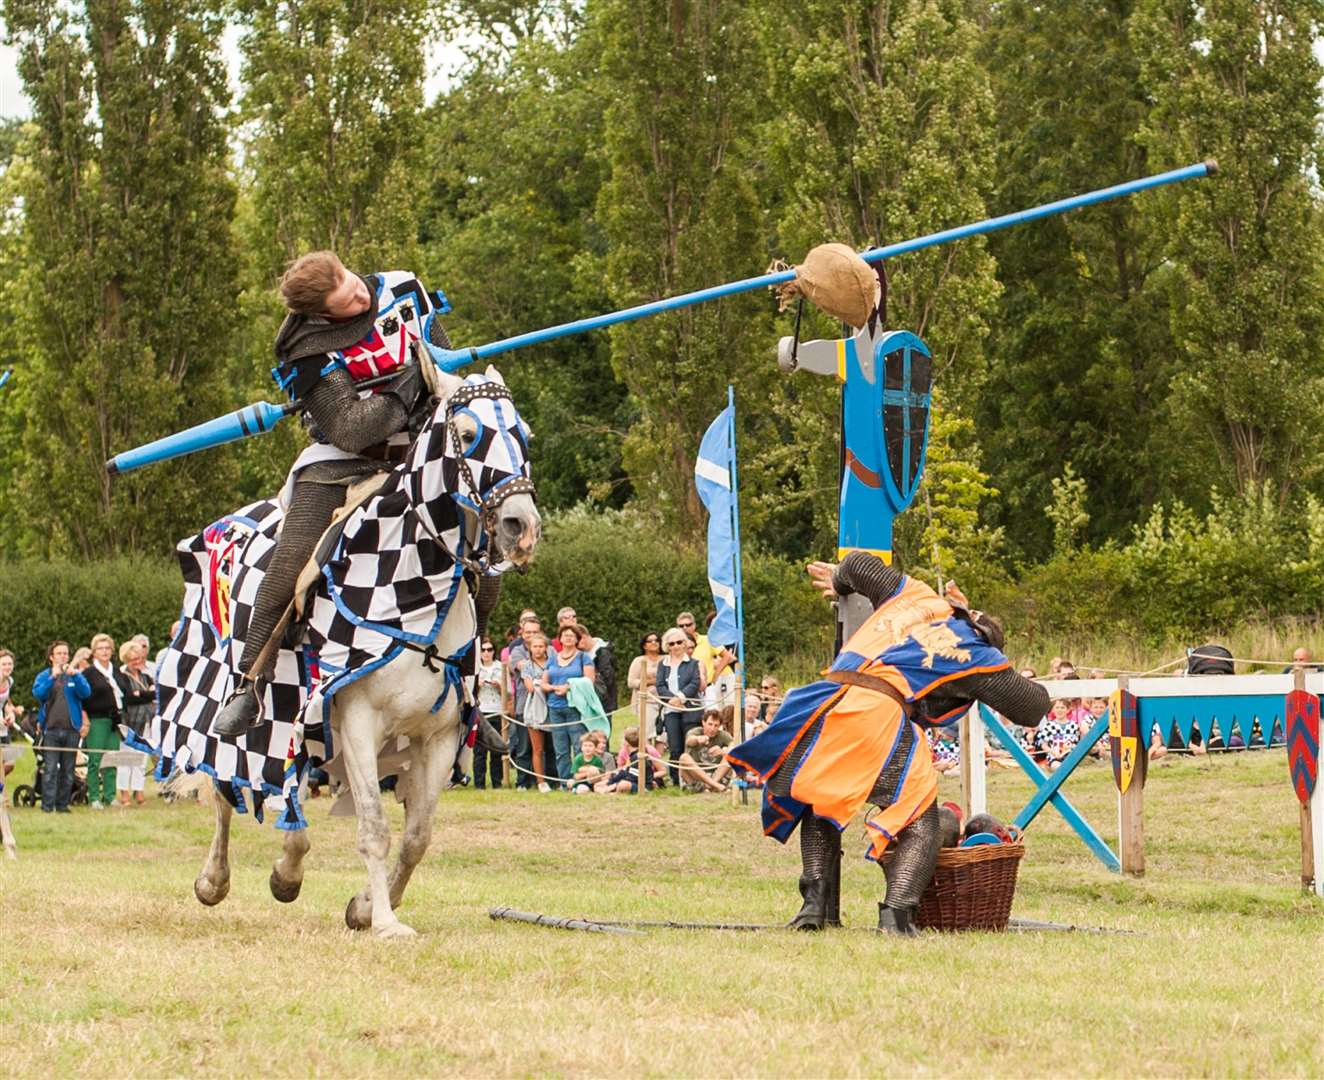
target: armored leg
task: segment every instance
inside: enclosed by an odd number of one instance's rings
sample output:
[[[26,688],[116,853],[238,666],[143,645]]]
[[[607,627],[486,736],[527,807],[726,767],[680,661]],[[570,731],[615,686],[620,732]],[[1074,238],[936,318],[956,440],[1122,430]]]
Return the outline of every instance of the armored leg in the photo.
[[[808,812],[799,825],[802,862],[802,874],[798,882],[803,902],[801,909],[788,925],[795,929],[817,930],[827,926],[839,926],[841,839],[836,827]],[[789,796],[792,779],[808,747],[813,745],[824,721],[821,717],[810,730],[803,735],[768,782],[769,793],[778,796]]]
[[[240,665],[242,680],[239,688],[213,722],[212,731],[219,735],[236,738],[258,722],[260,711],[256,682],[258,678],[270,675],[270,661],[266,672],[253,670],[259,655],[275,630],[292,596],[298,574],[307,562],[336,509],[343,505],[347,488],[340,482],[323,482],[319,479],[301,479],[295,484],[290,507],[282,525],[280,538],[257,594],[247,630]],[[330,462],[312,466],[300,473],[324,472],[341,463]]]
[[[885,899],[879,906],[879,931],[915,935],[914,917],[923,894],[933,876],[941,843],[941,823],[936,803],[932,803],[917,819],[899,833],[894,849],[882,862],[887,884]]]
[[[832,823],[810,813],[805,815],[799,826],[802,872],[798,883],[803,902],[801,909],[788,925],[791,929],[820,930],[827,926],[840,926],[839,903],[840,891],[841,842],[839,833]]]

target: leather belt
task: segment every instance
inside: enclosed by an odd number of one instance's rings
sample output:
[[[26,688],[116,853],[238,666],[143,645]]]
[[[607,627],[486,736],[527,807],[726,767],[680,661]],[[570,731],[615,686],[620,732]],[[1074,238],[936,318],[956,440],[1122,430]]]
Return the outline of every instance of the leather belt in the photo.
[[[890,698],[900,705],[907,718],[912,717],[913,707],[893,685],[880,677],[857,671],[843,670],[828,671],[824,676],[825,681],[848,686],[857,686],[873,690]]]
[[[360,456],[376,461],[388,464],[398,464],[403,462],[407,456],[411,445],[403,443],[395,444],[385,442],[364,448],[359,451]]]

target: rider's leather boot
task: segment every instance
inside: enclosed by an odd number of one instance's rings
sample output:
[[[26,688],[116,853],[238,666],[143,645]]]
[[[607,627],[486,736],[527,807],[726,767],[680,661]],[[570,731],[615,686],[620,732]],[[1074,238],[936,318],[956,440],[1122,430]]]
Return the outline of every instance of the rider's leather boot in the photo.
[[[212,733],[221,737],[235,738],[260,725],[261,715],[261,706],[258,696],[257,685],[254,680],[244,677],[238,688],[212,723]]]

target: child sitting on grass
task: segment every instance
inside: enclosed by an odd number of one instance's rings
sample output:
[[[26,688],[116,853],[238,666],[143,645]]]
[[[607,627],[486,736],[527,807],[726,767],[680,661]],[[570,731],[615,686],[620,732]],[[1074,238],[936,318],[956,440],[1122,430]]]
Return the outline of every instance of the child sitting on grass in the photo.
[[[1056,770],[1079,742],[1080,732],[1079,724],[1070,719],[1071,703],[1069,699],[1059,698],[1052,702],[1049,714],[1036,730],[1036,747],[1044,756],[1045,763],[1050,770]]]
[[[597,783],[593,789],[598,794],[638,793],[639,727],[629,727],[623,734],[623,744],[621,753],[627,757],[623,767]],[[651,755],[646,752],[645,756],[650,758],[645,773],[645,789],[659,786],[659,775],[665,779],[666,769],[659,760],[651,760]]]
[[[572,759],[572,790],[577,794],[586,794],[591,792],[594,785],[604,776],[606,769],[606,760],[599,750],[599,744],[595,733],[587,733],[581,737],[579,753]]]

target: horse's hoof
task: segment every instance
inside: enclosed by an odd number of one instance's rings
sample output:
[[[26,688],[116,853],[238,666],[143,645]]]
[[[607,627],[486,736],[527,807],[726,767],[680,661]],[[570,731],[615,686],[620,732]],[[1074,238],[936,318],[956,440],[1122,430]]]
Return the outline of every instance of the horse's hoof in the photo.
[[[417,937],[417,932],[412,928],[402,922],[396,921],[381,928],[374,930],[374,936],[379,939],[386,940],[397,940]]]
[[[209,879],[201,875],[195,880],[194,887],[195,896],[204,906],[214,906],[222,902],[228,894],[230,885],[229,878],[224,879],[218,883],[214,883]]]
[[[372,909],[371,900],[362,894],[356,894],[348,903],[345,912],[345,921],[348,928],[357,931],[370,929],[372,924]]]
[[[290,903],[297,899],[300,893],[302,884],[301,880],[291,882],[281,879],[273,868],[269,881],[270,891],[275,900],[282,903]]]

